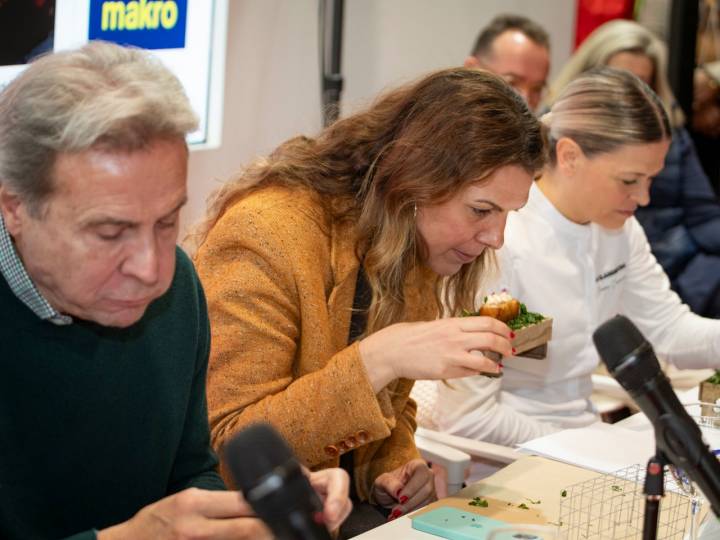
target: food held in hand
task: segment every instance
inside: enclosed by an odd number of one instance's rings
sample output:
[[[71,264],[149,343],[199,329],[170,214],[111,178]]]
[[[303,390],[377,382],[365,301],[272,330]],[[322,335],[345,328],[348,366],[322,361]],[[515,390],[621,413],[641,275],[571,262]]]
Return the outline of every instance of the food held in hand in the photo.
[[[499,294],[493,294],[485,297],[483,305],[479,309],[478,314],[482,316],[488,316],[507,322],[517,317],[520,310],[520,302],[505,291]]]
[[[515,355],[540,359],[545,357],[547,352],[547,343],[552,337],[552,319],[539,313],[529,311],[525,305],[506,291],[497,294],[491,294],[484,298],[483,304],[478,311],[472,312],[464,310],[461,316],[486,316],[495,318],[505,322],[515,335],[511,343],[516,350]],[[487,357],[490,353],[485,353]]]
[[[525,305],[513,297],[508,292],[504,291],[498,294],[494,293],[484,298],[484,302],[478,311],[474,312],[463,311],[463,316],[487,316],[495,318],[504,322],[513,330],[517,330],[537,323],[546,319],[543,314],[528,311]]]

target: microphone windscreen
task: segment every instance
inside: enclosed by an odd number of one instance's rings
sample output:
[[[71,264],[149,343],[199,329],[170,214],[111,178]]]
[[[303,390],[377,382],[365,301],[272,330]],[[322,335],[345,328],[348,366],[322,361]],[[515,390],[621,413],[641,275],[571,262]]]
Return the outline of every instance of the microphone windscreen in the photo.
[[[634,324],[626,317],[622,315],[618,315],[603,323],[593,334],[593,340],[596,348],[607,368],[612,373],[625,357],[637,349],[646,342],[645,338]]]
[[[263,423],[257,423],[249,426],[241,431],[227,443],[224,449],[224,456],[233,477],[239,489],[247,491],[257,484],[259,479],[272,472],[275,468],[286,464],[294,459],[293,453],[284,440],[270,425]]]

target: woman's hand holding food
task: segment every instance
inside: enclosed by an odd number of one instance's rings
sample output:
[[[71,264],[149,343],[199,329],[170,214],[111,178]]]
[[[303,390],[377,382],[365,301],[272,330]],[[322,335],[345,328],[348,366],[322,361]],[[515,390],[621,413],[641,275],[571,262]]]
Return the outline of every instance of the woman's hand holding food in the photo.
[[[513,355],[511,341],[512,333],[506,324],[496,319],[482,316],[441,319],[429,322],[399,323],[387,327],[359,341],[360,353],[373,388],[377,392],[395,378],[422,379],[448,379],[476,375],[481,372],[499,372],[499,366],[492,360],[482,355],[476,351],[493,351],[505,356]]]

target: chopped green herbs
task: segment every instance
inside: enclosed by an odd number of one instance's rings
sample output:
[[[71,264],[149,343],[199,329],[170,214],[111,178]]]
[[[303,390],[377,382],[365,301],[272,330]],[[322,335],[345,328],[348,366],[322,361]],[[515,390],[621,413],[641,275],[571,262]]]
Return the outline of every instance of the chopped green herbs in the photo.
[[[541,314],[528,311],[525,305],[521,303],[518,316],[505,323],[513,330],[517,330],[521,328],[535,324],[545,319],[545,317]],[[466,309],[463,309],[460,316],[462,317],[473,316],[478,316],[480,311],[470,311]]]
[[[518,316],[506,323],[513,331],[539,322],[545,319],[545,317],[539,313],[529,312],[526,307],[522,302],[520,305],[520,310]]]
[[[618,492],[622,492],[623,490],[620,486],[616,485],[612,485],[611,488],[613,491]]]
[[[720,386],[720,371],[716,371],[711,377],[707,379],[707,383],[708,382],[712,384],[719,384]]]
[[[561,497],[567,497],[567,490],[563,489],[561,492]]]
[[[487,500],[486,500],[481,497],[474,497],[468,504],[472,506],[483,507],[488,507],[489,504]]]
[[[541,500],[536,500],[536,501],[531,499],[527,497],[524,497],[532,504],[541,504]]]
[[[529,507],[524,503],[522,503],[518,505],[518,509],[519,508],[526,510],[529,510]]]

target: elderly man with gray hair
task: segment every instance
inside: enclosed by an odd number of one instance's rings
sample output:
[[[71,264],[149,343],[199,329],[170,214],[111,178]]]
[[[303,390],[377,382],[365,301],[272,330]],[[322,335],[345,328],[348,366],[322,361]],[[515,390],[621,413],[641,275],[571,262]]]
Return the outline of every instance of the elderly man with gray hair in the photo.
[[[187,147],[184,136],[196,128],[196,119],[178,80],[146,52],[95,42],[77,51],[52,54],[35,62],[0,94],[0,383],[0,537],[7,539],[49,538],[264,538],[270,535],[237,492],[227,492],[215,469],[218,462],[209,446],[205,383],[210,336],[203,291],[189,259],[176,246],[179,212],[186,200]],[[312,485],[325,495],[325,521],[335,527],[349,512],[347,475],[338,469],[309,474]]]

